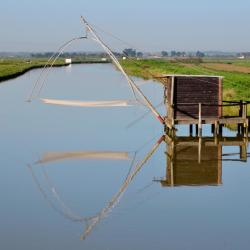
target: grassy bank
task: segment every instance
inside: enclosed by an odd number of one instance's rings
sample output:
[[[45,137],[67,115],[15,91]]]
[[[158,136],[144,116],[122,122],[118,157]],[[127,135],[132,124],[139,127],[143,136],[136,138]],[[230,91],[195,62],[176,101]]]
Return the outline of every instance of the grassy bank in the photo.
[[[44,67],[48,60],[48,58],[34,58],[30,59],[14,58],[13,59],[7,58],[4,58],[0,59],[0,82],[15,78],[33,69],[40,68]],[[92,58],[84,59],[78,58],[74,60],[73,59],[73,64],[88,63],[106,63],[98,59]],[[64,59],[58,59],[56,63],[55,62],[54,67],[57,67],[66,66]]]
[[[210,75],[215,75],[224,76],[224,80],[223,99],[228,101],[237,100],[235,101],[244,100],[250,101],[250,60],[241,60],[207,59],[199,60],[195,59],[183,60],[146,59],[144,60],[126,60],[122,61],[122,64],[128,73],[131,75],[148,79],[152,78],[152,76],[160,76],[163,74],[175,74]],[[37,58],[25,59],[17,58],[9,59],[2,58],[0,61],[0,82],[17,77],[32,69],[44,67],[44,66],[49,58]],[[105,63],[99,58],[83,58],[74,58],[72,63]],[[236,115],[239,109],[235,108],[230,108],[224,109],[225,114]],[[58,67],[66,65],[64,59],[58,59],[54,66]],[[249,116],[250,114],[250,107],[249,109]]]
[[[158,60],[150,59],[148,60],[140,60],[136,61],[132,60],[126,60],[122,61],[122,63],[127,72],[131,75],[148,79],[152,78],[152,75],[157,76],[164,74],[173,74],[208,75],[216,75],[224,77],[223,94],[223,99],[229,101],[237,100],[235,101],[243,100],[250,101],[250,73],[244,73],[247,66],[250,70],[249,60],[243,66],[243,62],[235,61],[225,61],[221,60],[219,63],[223,65],[226,65],[230,63],[230,69],[224,68],[218,70],[206,67],[208,63],[212,65],[216,63],[218,66],[218,61],[214,61],[206,62],[208,61],[190,60]],[[238,109],[234,107],[235,108],[230,108],[224,109],[225,114],[235,115],[238,113]],[[237,65],[237,71],[233,69],[232,65]],[[240,68],[242,64],[242,71],[241,73]]]

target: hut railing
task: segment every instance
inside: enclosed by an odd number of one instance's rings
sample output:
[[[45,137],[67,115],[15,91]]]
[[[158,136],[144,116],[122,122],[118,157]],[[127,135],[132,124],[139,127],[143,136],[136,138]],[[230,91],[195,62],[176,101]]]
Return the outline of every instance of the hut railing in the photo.
[[[198,106],[198,109],[199,121],[202,117],[202,106],[219,107],[239,107],[239,117],[242,117],[243,119],[247,119],[248,109],[248,105],[250,105],[250,101],[244,101],[240,100],[242,101],[224,101],[222,102],[226,104],[219,104],[221,105],[216,104],[206,103],[178,103],[177,106]],[[176,105],[172,105],[172,111],[174,112]]]

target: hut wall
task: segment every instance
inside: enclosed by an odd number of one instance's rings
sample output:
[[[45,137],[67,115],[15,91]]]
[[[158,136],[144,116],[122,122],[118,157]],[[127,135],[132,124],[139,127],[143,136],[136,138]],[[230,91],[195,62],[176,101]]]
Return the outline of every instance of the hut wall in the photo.
[[[168,114],[171,116],[168,118],[183,119],[198,119],[199,111],[199,103],[203,104],[202,107],[202,117],[210,118],[215,117],[222,117],[222,109],[220,106],[222,103],[222,82],[220,77],[190,76],[171,76],[168,81],[168,91],[167,98],[169,104],[173,105],[175,111],[170,114],[168,106]]]

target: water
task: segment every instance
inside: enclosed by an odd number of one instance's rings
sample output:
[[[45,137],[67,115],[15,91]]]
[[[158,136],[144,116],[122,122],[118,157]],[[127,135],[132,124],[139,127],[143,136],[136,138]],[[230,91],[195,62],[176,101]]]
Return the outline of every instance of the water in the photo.
[[[138,123],[132,123],[148,111],[143,107],[139,106],[112,108],[82,108],[45,105],[38,101],[30,103],[25,102],[41,70],[35,70],[19,78],[0,84],[1,151],[0,188],[1,205],[0,222],[0,247],[5,250],[26,249],[94,249],[242,249],[249,249],[250,215],[250,199],[248,193],[250,186],[250,166],[244,157],[245,145],[240,138],[234,140],[234,146],[216,146],[212,138],[207,138],[200,142],[183,136],[187,135],[187,127],[179,128],[177,142],[161,143],[153,155],[132,179],[134,169],[145,157],[163,133],[162,126],[150,114]],[[55,98],[78,99],[86,101],[99,100],[132,99],[132,94],[121,74],[110,65],[77,65],[70,67],[53,69],[48,82],[42,94],[43,98]],[[155,105],[162,101],[163,91],[159,84],[136,79]],[[228,137],[236,136],[234,132],[224,131],[224,135]],[[204,133],[205,138],[212,136],[207,126]],[[123,191],[117,194],[128,175]],[[48,159],[53,156],[53,161],[41,162]]]

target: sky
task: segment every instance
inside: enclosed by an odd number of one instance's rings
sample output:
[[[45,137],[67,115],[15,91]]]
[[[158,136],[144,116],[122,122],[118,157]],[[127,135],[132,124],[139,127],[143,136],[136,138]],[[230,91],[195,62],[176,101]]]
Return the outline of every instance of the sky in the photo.
[[[250,51],[250,34],[249,30],[250,18],[250,0],[244,0],[122,0],[10,0],[6,1],[0,0],[0,52],[10,52],[25,51],[31,52],[46,51],[53,51],[66,41],[85,33],[80,19],[81,15],[85,16],[89,22],[129,43],[122,43],[105,34],[99,30],[99,34],[112,49],[117,50],[127,47],[132,47],[142,51],[157,51],[168,50],[195,51],[199,50],[206,51]],[[83,50],[88,48],[95,49],[89,45],[77,44],[69,50]]]

